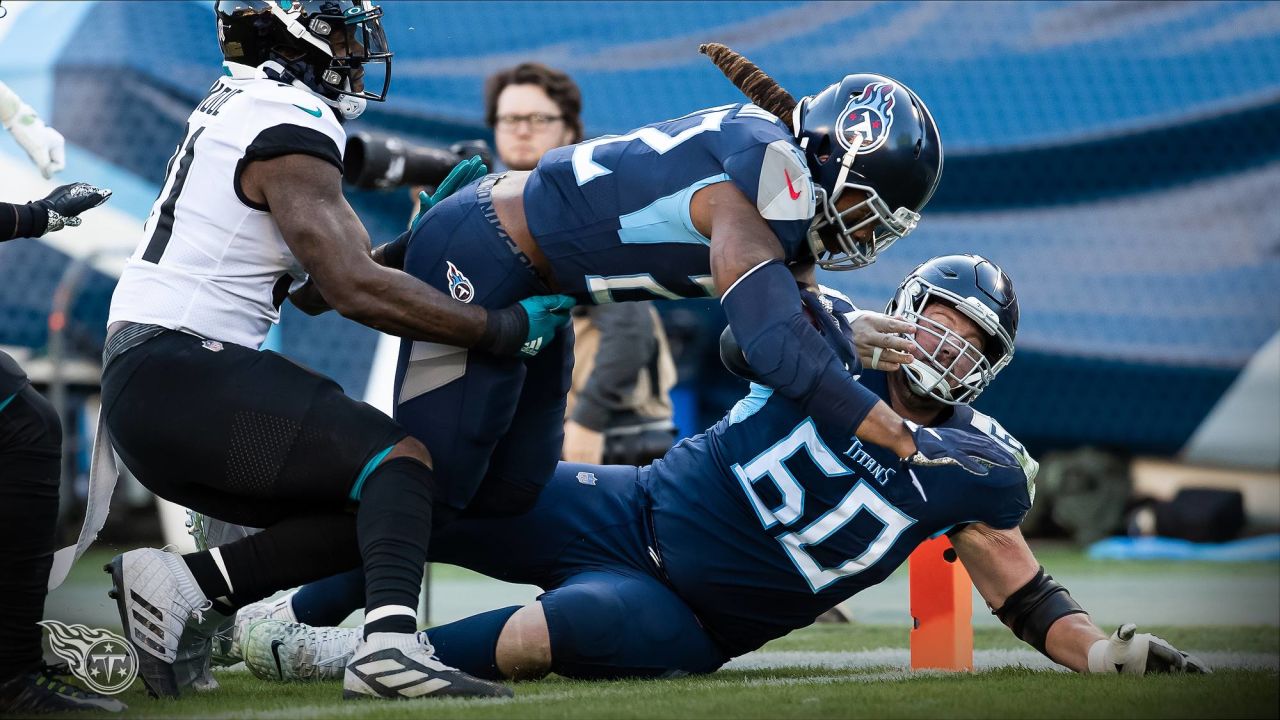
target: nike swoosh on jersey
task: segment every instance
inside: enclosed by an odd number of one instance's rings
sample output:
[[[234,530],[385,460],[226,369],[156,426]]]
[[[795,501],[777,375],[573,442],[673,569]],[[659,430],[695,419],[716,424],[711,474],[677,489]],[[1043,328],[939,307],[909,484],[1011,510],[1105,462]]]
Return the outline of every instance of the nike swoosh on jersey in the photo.
[[[784,176],[791,199],[800,199],[801,193],[794,189],[790,176],[788,171],[784,169]]]
[[[322,114],[322,110],[318,108],[313,109],[302,106],[295,104],[292,105],[315,117],[319,118]]]

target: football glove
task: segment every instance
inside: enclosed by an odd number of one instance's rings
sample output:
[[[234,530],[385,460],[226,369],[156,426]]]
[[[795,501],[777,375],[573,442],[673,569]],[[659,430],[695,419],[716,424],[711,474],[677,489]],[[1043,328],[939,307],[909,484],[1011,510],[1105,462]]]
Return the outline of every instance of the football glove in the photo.
[[[54,129],[46,125],[29,105],[23,102],[8,88],[0,84],[0,120],[47,180],[65,167],[65,141],[62,135]]]
[[[1096,641],[1089,650],[1088,659],[1089,672],[1096,673],[1143,675],[1147,673],[1190,673],[1199,674],[1212,672],[1208,665],[1193,656],[1179,650],[1163,639],[1149,633],[1136,633],[1136,625],[1129,623],[1121,626],[1109,639]]]
[[[500,356],[518,355],[522,357],[533,357],[553,339],[555,332],[571,320],[570,311],[577,301],[567,295],[547,295],[526,298],[507,308],[488,311],[485,331],[476,347]]]
[[[461,188],[482,177],[488,173],[488,168],[478,154],[457,164],[440,184],[433,193],[429,195],[424,191],[419,191],[420,210],[411,222],[410,229],[414,230],[428,211],[437,204]]]
[[[104,203],[112,194],[109,189],[99,188],[90,184],[77,182],[57,187],[46,197],[31,204],[47,213],[47,224],[46,233],[53,232],[68,226],[72,227],[79,226],[82,221],[78,216],[82,213]]]
[[[1018,464],[1013,455],[994,440],[970,431],[944,427],[924,427],[905,419],[917,449],[915,453],[901,460],[909,465],[924,466],[955,465],[975,475],[984,476],[988,474],[988,467],[995,466],[1014,467]]]

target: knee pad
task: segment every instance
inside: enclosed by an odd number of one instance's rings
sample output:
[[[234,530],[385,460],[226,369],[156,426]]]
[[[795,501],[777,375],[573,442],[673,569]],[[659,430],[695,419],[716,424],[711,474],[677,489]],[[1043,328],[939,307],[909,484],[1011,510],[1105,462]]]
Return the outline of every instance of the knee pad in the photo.
[[[559,673],[566,669],[571,677],[582,675],[568,670],[584,663],[593,664],[616,654],[621,647],[624,633],[619,630],[629,623],[624,600],[615,584],[593,583],[566,586],[544,594],[538,599],[543,605],[547,618],[552,651],[552,670]]]

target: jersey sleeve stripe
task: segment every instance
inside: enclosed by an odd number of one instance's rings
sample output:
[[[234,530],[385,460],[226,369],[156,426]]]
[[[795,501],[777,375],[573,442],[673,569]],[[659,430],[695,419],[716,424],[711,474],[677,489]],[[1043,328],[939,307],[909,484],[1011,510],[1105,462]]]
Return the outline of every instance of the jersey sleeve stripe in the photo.
[[[300,154],[309,155],[331,163],[341,172],[344,168],[342,154],[335,142],[330,136],[312,128],[290,124],[281,124],[262,130],[245,151],[243,163],[261,160],[265,160],[290,154]]]
[[[236,195],[242,203],[251,208],[264,212],[270,211],[266,205],[251,200],[244,194],[241,182],[241,175],[245,167],[253,161],[270,159],[291,154],[309,155],[333,164],[341,173],[344,169],[342,155],[333,139],[329,136],[312,128],[289,124],[282,124],[267,128],[259,133],[246,149],[243,156],[235,168],[233,184]]]

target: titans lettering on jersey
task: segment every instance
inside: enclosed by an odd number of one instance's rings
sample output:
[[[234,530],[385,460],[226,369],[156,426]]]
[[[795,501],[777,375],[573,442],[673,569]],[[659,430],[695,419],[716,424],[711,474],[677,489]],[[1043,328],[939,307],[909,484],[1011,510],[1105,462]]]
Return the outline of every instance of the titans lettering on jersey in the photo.
[[[892,573],[921,541],[974,520],[1002,529],[1016,527],[1028,509],[1036,466],[1019,444],[988,417],[959,406],[944,425],[988,434],[1009,446],[1024,464],[1022,468],[994,468],[983,478],[954,467],[903,468],[891,451],[824,432],[791,401],[753,384],[751,394],[705,434],[686,440],[647,470],[645,481],[651,500],[655,532],[668,578],[725,650],[736,656],[812,622],[819,614]],[[885,374],[867,371],[860,380],[883,398],[888,398]]]
[[[607,136],[549,151],[529,177],[524,194],[529,229],[550,263],[563,291],[583,301],[599,304],[618,301],[709,297],[717,294],[711,279],[709,240],[698,232],[690,219],[690,202],[697,189],[719,182],[733,182],[756,206],[780,240],[788,261],[805,252],[805,235],[815,211],[813,184],[803,156],[789,129],[773,115],[750,103],[706,109],[684,117],[649,125],[623,135]]]
[[[223,73],[188,119],[185,132],[167,166],[165,182],[145,224],[142,239],[125,267],[112,299],[109,322],[126,321],[153,324],[257,349],[279,315],[279,308],[292,284],[307,277],[283,238],[268,208],[245,197],[240,184],[241,171],[251,162],[291,154],[311,155],[334,165],[341,172],[345,133],[332,112],[311,93],[272,80],[260,69],[227,62]]]

